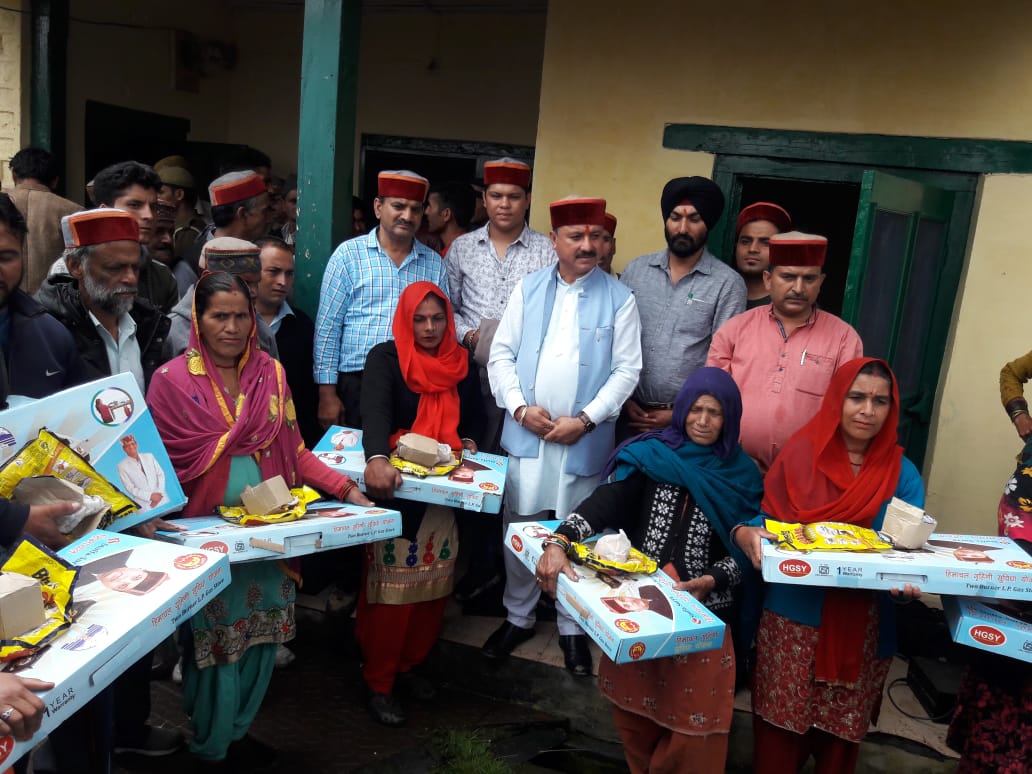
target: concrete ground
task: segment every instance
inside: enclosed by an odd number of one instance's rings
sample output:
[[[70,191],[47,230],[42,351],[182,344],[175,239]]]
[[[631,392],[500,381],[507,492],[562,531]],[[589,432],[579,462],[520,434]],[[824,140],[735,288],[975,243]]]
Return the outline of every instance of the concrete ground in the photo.
[[[436,703],[422,705],[408,703],[410,718],[407,727],[393,730],[376,724],[367,716],[357,650],[353,641],[353,621],[345,615],[299,614],[299,636],[291,646],[298,658],[292,665],[275,673],[268,695],[252,730],[255,737],[280,751],[280,760],[268,772],[405,772],[452,771],[435,767],[432,745],[436,734],[453,729],[476,729],[483,738],[492,741],[495,753],[522,774],[553,771],[626,772],[606,702],[595,689],[594,680],[576,679],[564,671],[555,641],[554,623],[539,623],[537,637],[522,646],[505,665],[494,665],[481,657],[477,648],[501,619],[463,617],[455,606],[449,612],[445,632],[427,667],[443,687]],[[955,771],[956,763],[927,746],[886,734],[874,734],[862,746],[860,772],[946,773]],[[189,730],[189,724],[180,707],[180,688],[169,680],[154,681],[152,721]],[[736,711],[729,747],[728,773],[752,771],[751,717],[746,709]],[[187,751],[161,760],[125,756],[118,760],[117,774],[135,774],[188,771],[197,765]],[[748,698],[740,696],[736,706],[748,707]]]

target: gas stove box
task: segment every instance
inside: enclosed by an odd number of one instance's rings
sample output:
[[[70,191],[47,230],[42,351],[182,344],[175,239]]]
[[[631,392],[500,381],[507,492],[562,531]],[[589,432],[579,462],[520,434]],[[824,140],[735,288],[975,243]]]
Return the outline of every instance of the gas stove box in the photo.
[[[91,465],[112,485],[137,503],[138,509],[117,519],[105,529],[121,531],[147,520],[180,511],[187,501],[144,398],[132,374],[122,373],[73,387],[44,398],[34,400],[15,396],[10,399],[11,408],[0,412],[0,465],[14,456],[44,428],[63,439],[82,456],[88,456]],[[138,446],[139,462],[133,464],[123,448],[122,439],[131,434]],[[141,489],[143,485],[156,487],[163,497],[153,508]]]
[[[291,522],[246,527],[228,522],[217,516],[191,517],[170,520],[174,524],[184,527],[184,532],[159,531],[156,536],[161,540],[191,548],[197,548],[228,555],[229,562],[291,558],[353,545],[383,540],[400,535],[402,526],[401,517],[397,511],[335,502],[312,503],[305,517]]]
[[[1021,611],[1005,604],[998,606],[975,598],[955,597],[942,597],[943,607],[952,636],[955,642],[1032,663],[1032,606],[1026,604]]]
[[[877,553],[862,553],[838,551],[816,551],[804,552],[784,550],[770,543],[763,544],[762,576],[767,582],[829,587],[887,590],[909,583],[919,586],[922,592],[949,595],[1018,599],[1032,599],[1032,558],[1008,538],[999,536],[944,534],[934,533],[922,549],[911,551],[894,550]]]
[[[471,454],[465,452],[462,465],[445,475],[424,478],[402,473],[403,486],[394,493],[398,498],[461,508],[466,510],[496,514],[500,512],[504,491],[508,457],[483,453]],[[361,440],[363,431],[333,425],[316,445],[312,452],[323,462],[338,471],[351,477],[365,490],[364,472],[366,463]]]
[[[557,600],[614,662],[623,663],[685,654],[723,647],[725,624],[689,593],[675,590],[671,579],[661,570],[651,575],[633,574],[619,579],[606,577],[584,566],[572,564],[580,580],[576,582],[561,574],[558,579]],[[533,573],[543,552],[541,541],[560,525],[559,521],[512,523],[506,536],[506,545]]]
[[[78,619],[37,657],[15,671],[17,675],[55,682],[55,688],[40,695],[46,706],[42,727],[29,742],[16,742],[10,737],[0,738],[0,767],[12,764],[171,634],[231,582],[228,558],[217,553],[182,547],[108,531],[96,530],[61,550],[58,555],[82,568],[72,598]]]

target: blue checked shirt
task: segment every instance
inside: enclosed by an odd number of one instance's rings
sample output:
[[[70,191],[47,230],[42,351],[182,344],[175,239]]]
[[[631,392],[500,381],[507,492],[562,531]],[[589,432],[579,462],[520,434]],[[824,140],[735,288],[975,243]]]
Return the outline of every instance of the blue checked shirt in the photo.
[[[341,244],[330,257],[323,278],[316,324],[314,348],[314,379],[317,384],[336,384],[340,372],[363,371],[368,351],[377,344],[392,339],[392,322],[400,295],[404,288],[415,281],[430,281],[449,294],[445,264],[438,254],[418,241],[400,267],[396,266],[377,241],[377,226],[366,235],[353,238]]]

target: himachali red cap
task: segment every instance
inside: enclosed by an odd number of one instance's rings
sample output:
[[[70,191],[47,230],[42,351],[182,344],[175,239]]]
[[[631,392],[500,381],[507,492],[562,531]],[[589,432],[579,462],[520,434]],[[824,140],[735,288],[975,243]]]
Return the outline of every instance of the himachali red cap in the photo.
[[[792,231],[771,236],[769,243],[769,257],[771,266],[824,266],[827,248],[827,239],[822,236]]]
[[[205,270],[211,272],[217,272],[221,271],[236,274],[253,272],[260,273],[261,269],[259,248],[251,242],[233,237],[217,237],[207,242],[204,246],[202,252]]]
[[[610,236],[615,236],[617,225],[617,218],[613,215],[605,211],[604,216],[604,228],[606,232],[610,234]]]
[[[139,242],[139,227],[137,221],[130,213],[114,208],[101,208],[76,213],[63,217],[61,223],[65,248],[69,249],[122,240]]]
[[[742,209],[738,217],[736,227],[736,235],[740,233],[744,226],[749,223],[760,220],[765,220],[773,223],[779,232],[784,232],[790,230],[792,226],[791,218],[788,212],[778,205],[768,202],[756,202]]]
[[[531,168],[526,163],[507,157],[485,162],[483,170],[484,185],[489,186],[493,184],[506,184],[515,185],[526,189],[530,189],[531,177]]]
[[[266,184],[255,172],[248,170],[228,173],[214,180],[208,188],[210,199],[212,206],[219,206],[231,204],[252,198],[266,192]]]
[[[553,230],[565,226],[593,225],[605,227],[605,216],[606,200],[597,198],[570,198],[557,201],[550,204],[551,225]]]
[[[386,170],[380,172],[378,176],[378,198],[390,197],[425,202],[429,186],[429,180],[409,170]]]

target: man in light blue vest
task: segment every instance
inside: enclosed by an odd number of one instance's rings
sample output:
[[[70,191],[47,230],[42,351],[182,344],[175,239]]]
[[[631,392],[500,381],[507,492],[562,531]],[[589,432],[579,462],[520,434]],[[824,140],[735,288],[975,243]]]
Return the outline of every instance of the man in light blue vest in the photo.
[[[559,263],[530,274],[516,287],[501,319],[492,346],[487,372],[497,404],[506,410],[501,445],[510,454],[503,519],[506,527],[513,522],[564,518],[597,486],[599,474],[614,447],[615,421],[623,404],[634,391],[641,367],[640,323],[631,291],[597,267],[605,225],[605,199],[567,198],[551,204],[552,240]],[[534,634],[535,608],[541,592],[533,575],[510,551],[505,553],[507,578],[504,599],[508,620],[486,641],[482,652],[489,658],[502,659]],[[557,606],[559,639],[567,670],[578,676],[590,676],[592,664],[586,636],[561,606]]]

